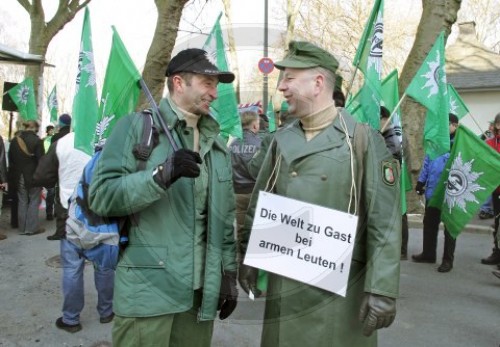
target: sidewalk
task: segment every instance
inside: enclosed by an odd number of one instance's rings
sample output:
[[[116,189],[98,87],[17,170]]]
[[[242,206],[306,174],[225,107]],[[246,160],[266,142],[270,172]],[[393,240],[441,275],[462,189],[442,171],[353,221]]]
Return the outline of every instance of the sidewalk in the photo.
[[[468,347],[499,346],[500,332],[498,328],[498,304],[500,297],[500,280],[491,274],[494,267],[480,264],[480,259],[490,253],[492,238],[486,234],[493,219],[472,221],[458,239],[453,271],[443,274],[436,271],[438,264],[420,264],[409,261],[401,261],[400,296],[397,302],[397,316],[393,326],[379,332],[379,346],[388,347],[414,346],[433,347]],[[91,346],[98,341],[111,341],[112,324],[100,324],[96,309],[97,297],[93,281],[93,270],[91,264],[85,267],[85,306],[81,315],[82,331],[71,334],[56,328],[54,322],[61,314],[61,269],[54,265],[53,258],[59,255],[59,241],[47,241],[46,237],[55,231],[55,222],[41,221],[47,232],[33,236],[23,236],[9,226],[9,209],[4,207],[0,222],[0,232],[7,234],[8,238],[0,242],[0,347],[31,346],[47,347],[66,346]],[[238,305],[232,316],[224,321],[216,320],[212,347],[259,347],[264,305],[262,298],[251,302],[241,289]],[[412,215],[408,254],[415,254],[421,251],[422,241],[421,216]],[[438,241],[438,256],[442,254],[443,240],[441,232]],[[41,210],[40,217],[45,217]]]
[[[486,219],[481,219],[476,215],[466,226],[462,232],[467,232],[485,234],[491,234],[493,231],[494,218]],[[408,214],[408,218],[409,228],[413,228],[422,229],[423,225],[422,221],[423,221],[423,214]],[[443,230],[443,225],[441,222],[440,229]]]

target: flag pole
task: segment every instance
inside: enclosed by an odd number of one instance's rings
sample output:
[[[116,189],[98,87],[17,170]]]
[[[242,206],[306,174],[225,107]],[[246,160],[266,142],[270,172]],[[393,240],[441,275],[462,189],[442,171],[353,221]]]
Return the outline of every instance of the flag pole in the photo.
[[[141,88],[145,94],[153,110],[153,115],[156,115],[160,124],[160,125],[165,133],[174,151],[178,151],[178,147],[170,132],[170,131],[165,123],[164,119],[161,116],[161,114],[157,105],[149,89],[145,83],[145,82],[142,77],[139,81]]]
[[[484,134],[484,131],[483,130],[478,123],[473,115],[469,112],[466,115],[466,116],[469,115],[473,121],[476,126],[478,127],[481,132],[481,134]]]
[[[345,98],[347,102],[349,96],[351,93],[352,88],[354,80],[358,70],[359,70],[359,62],[355,67],[355,69],[352,77],[349,83],[349,84]]]
[[[404,93],[393,110],[390,116],[384,125],[381,129],[380,131],[382,134],[385,130],[388,124],[389,124],[400,105],[407,95]]]

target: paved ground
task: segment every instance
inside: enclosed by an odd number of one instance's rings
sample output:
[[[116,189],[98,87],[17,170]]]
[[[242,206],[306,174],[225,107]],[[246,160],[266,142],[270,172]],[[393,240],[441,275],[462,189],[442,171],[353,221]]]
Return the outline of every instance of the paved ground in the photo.
[[[379,334],[379,346],[478,347],[500,346],[499,316],[500,300],[500,281],[490,273],[493,267],[481,265],[479,259],[490,253],[491,237],[487,232],[492,219],[484,221],[474,220],[468,230],[459,237],[457,244],[455,267],[450,273],[442,274],[436,271],[438,264],[418,264],[407,261],[402,262],[401,281],[401,297],[398,301],[398,314],[394,324]],[[61,300],[60,287],[61,269],[46,264],[59,253],[58,241],[47,241],[45,237],[54,231],[55,222],[42,222],[48,231],[43,234],[28,237],[17,235],[17,231],[9,229],[8,210],[4,208],[3,215],[0,219],[0,230],[9,237],[0,243],[0,346],[89,346],[98,341],[111,341],[111,324],[100,324],[96,310],[96,297],[93,285],[93,269],[87,265],[85,278],[86,304],[81,317],[83,330],[75,334],[70,334],[55,328],[54,321],[60,316]],[[226,321],[216,323],[212,346],[246,347],[259,345],[261,321],[264,306],[262,301],[251,303],[241,295],[241,302],[232,317]],[[418,216],[411,216],[410,255],[421,251],[421,231]],[[438,244],[440,255],[442,250],[442,236]]]

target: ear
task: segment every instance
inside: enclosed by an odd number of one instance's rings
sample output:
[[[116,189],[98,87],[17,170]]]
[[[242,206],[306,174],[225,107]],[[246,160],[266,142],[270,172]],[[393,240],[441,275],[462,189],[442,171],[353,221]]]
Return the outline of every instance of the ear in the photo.
[[[173,86],[175,91],[178,92],[183,90],[184,82],[181,76],[179,75],[174,75],[172,79]]]
[[[314,81],[316,90],[318,94],[324,89],[325,83],[325,76],[321,75],[323,74],[318,74],[315,79]]]

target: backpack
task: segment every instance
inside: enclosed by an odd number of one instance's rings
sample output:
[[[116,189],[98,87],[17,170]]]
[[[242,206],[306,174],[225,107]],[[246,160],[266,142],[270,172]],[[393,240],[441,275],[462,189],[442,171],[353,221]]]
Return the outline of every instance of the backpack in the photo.
[[[111,217],[100,216],[91,210],[88,202],[89,188],[94,171],[101,156],[102,148],[98,148],[84,168],[80,179],[69,201],[68,216],[66,223],[66,239],[78,247],[85,250],[86,256],[104,267],[114,269],[118,261],[119,251],[128,245],[128,227],[132,220],[136,220],[137,216]],[[144,124],[141,142],[134,146],[133,153],[138,162],[138,170],[143,170],[152,151],[157,143],[153,123],[152,114],[148,109],[141,113]]]

